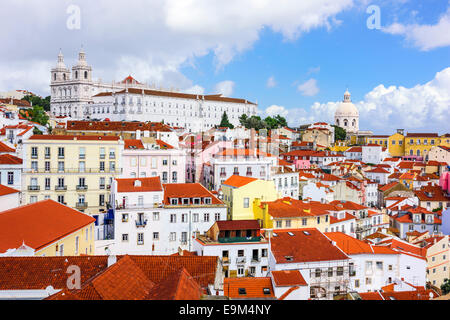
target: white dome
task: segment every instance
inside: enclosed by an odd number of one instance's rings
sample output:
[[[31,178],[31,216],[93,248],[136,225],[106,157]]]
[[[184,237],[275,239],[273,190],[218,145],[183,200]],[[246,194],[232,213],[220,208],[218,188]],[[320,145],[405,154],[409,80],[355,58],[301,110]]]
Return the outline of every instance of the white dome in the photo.
[[[347,90],[344,95],[344,99],[342,103],[337,108],[335,113],[335,117],[340,117],[344,116],[349,117],[357,117],[359,116],[359,112],[355,105],[351,102],[350,98],[350,94]]]

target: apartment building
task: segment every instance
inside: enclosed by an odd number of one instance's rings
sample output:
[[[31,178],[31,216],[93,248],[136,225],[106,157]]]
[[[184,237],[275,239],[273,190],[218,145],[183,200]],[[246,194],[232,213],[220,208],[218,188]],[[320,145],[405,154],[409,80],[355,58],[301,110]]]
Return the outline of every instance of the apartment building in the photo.
[[[46,199],[51,199],[89,214],[96,214],[106,211],[109,202],[110,188],[113,179],[120,176],[122,169],[122,158],[123,142],[120,137],[104,136],[75,136],[53,135],[34,135],[24,142],[23,154],[24,158],[23,184],[24,188],[24,203],[32,203]]]

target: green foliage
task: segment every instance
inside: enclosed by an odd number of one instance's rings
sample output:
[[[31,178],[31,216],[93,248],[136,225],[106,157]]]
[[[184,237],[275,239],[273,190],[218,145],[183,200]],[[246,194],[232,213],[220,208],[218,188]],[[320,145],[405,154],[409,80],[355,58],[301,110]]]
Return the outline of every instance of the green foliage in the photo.
[[[36,126],[33,130],[33,134],[38,135],[42,135],[43,134],[41,130],[39,130]]]
[[[449,293],[450,293],[450,279],[445,277],[444,282],[441,286],[442,294],[445,295]]]
[[[440,207],[438,208],[436,208],[431,211],[433,212],[437,212],[442,210],[444,208]]]
[[[29,102],[34,106],[41,106],[46,111],[50,111],[50,98],[52,97],[48,96],[43,99],[37,96],[26,95],[23,99]]]
[[[35,104],[31,110],[23,110],[25,109],[20,110],[20,114],[25,118],[30,121],[38,123],[44,126],[46,126],[48,122],[49,118],[49,117],[43,108],[43,107],[36,105]]]
[[[252,128],[256,130],[265,129],[274,129],[287,126],[287,122],[285,118],[279,115],[273,117],[267,116],[264,120],[259,116],[254,116],[248,117],[245,113],[239,117],[240,124],[248,129]]]
[[[335,125],[331,125],[335,128],[335,141],[344,140],[346,139],[346,130],[341,127]]]
[[[226,127],[232,129],[234,128],[233,124],[230,123],[227,115],[225,111],[222,116],[221,122],[219,126],[220,127]]]

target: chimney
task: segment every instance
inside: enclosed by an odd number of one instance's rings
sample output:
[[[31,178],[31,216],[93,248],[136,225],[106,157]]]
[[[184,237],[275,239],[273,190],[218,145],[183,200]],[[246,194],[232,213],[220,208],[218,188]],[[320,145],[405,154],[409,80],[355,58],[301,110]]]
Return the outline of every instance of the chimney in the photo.
[[[139,140],[141,139],[141,130],[137,129],[139,130],[136,130],[136,139]]]
[[[109,267],[117,262],[117,258],[116,255],[112,255],[110,250],[109,247],[106,247],[105,250],[108,257],[107,262],[107,267]]]

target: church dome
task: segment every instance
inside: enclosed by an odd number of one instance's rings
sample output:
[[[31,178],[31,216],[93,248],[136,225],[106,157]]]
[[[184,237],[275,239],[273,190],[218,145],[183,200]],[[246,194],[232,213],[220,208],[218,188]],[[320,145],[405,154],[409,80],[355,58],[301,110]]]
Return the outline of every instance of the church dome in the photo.
[[[335,113],[335,117],[344,117],[342,116],[349,117],[357,117],[359,116],[359,112],[355,105],[352,103],[350,98],[351,96],[347,89],[344,95],[344,99],[342,103],[337,108]]]

